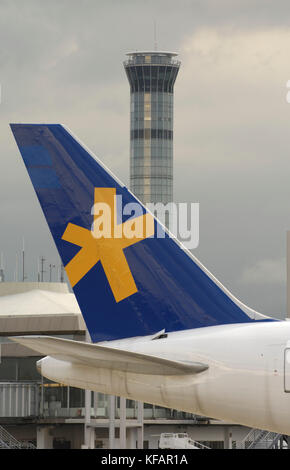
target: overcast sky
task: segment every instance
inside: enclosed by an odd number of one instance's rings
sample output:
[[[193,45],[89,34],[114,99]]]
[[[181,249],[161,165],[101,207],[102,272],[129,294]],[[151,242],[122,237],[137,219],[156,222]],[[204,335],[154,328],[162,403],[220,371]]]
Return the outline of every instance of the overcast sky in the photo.
[[[60,122],[69,127],[126,184],[129,180],[129,87],[122,63],[128,51],[154,49],[154,22],[156,22],[158,49],[178,52],[182,65],[175,86],[174,191],[176,202],[200,202],[200,244],[194,253],[219,280],[245,303],[263,313],[284,317],[286,310],[286,231],[290,229],[290,107],[286,100],[286,84],[290,77],[290,1],[248,0],[49,0],[0,0],[0,80],[2,87],[2,102],[0,107],[0,249],[4,254],[7,281],[14,278],[16,252],[20,255],[24,236],[28,261],[27,270],[29,281],[37,277],[37,257],[42,254],[51,263],[59,263],[53,243],[9,127],[10,122]]]

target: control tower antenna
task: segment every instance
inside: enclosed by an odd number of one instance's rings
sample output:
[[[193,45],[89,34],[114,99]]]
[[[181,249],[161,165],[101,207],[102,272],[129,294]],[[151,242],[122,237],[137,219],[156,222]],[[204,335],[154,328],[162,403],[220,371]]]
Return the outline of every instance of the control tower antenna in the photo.
[[[4,263],[3,252],[1,252],[0,263],[0,282],[5,282],[4,267]]]
[[[157,51],[157,34],[156,21],[154,21],[154,50]]]
[[[26,278],[25,271],[25,242],[23,237],[23,241],[22,258],[22,282],[24,282]]]
[[[40,282],[44,282],[44,274],[46,271],[44,269],[45,258],[42,256],[41,255],[40,262],[41,267],[40,272]]]
[[[61,264],[60,269],[60,282],[63,283],[64,283],[64,268],[63,264]]]
[[[16,252],[16,260],[15,269],[15,273],[14,278],[15,282],[18,282],[18,256]]]

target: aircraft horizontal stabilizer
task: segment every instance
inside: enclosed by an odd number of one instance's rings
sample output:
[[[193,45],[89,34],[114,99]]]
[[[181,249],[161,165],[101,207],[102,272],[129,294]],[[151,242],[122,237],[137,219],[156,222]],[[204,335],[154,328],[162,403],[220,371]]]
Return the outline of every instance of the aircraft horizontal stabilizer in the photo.
[[[10,339],[19,343],[38,352],[42,355],[53,357],[57,359],[99,368],[113,369],[121,371],[141,374],[160,375],[180,375],[200,373],[208,368],[208,365],[202,363],[186,361],[185,362],[172,360],[144,354],[112,348],[95,344],[80,342],[76,341],[45,336],[20,336],[18,337],[10,337]]]

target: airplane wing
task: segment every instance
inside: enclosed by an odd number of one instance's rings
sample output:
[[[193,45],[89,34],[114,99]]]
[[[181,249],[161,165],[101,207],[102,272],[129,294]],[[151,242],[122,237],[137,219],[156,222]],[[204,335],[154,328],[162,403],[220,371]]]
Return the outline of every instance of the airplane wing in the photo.
[[[49,356],[74,363],[83,364],[99,368],[113,369],[126,372],[156,375],[181,375],[199,373],[209,368],[207,364],[197,362],[177,361],[139,353],[112,348],[95,344],[80,342],[72,340],[63,339],[46,336],[20,336],[18,337],[10,337],[10,339],[38,352],[42,355]]]

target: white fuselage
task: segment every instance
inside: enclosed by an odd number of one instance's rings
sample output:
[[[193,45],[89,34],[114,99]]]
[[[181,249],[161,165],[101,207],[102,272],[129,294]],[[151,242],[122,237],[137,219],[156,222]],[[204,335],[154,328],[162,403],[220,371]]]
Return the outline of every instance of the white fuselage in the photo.
[[[111,347],[177,360],[206,363],[210,367],[203,372],[194,374],[173,376],[137,374],[101,368],[78,364],[47,357],[41,361],[41,373],[50,379],[73,386],[142,401],[244,425],[290,435],[290,357],[287,361],[287,349],[290,345],[290,322],[261,322],[215,326],[171,333],[164,339],[150,340],[146,337],[133,340],[124,340],[101,343]]]

